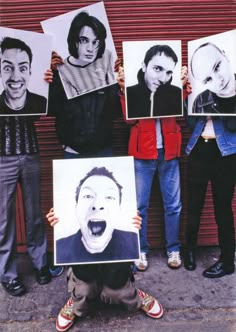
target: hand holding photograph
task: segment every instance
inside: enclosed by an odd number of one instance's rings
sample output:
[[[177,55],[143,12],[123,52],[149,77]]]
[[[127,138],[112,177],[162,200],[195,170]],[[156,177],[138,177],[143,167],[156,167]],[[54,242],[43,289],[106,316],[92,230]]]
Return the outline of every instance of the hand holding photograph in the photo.
[[[126,101],[127,119],[155,118],[159,117],[182,116],[182,89],[180,69],[181,67],[181,41],[134,41],[132,42],[123,42],[125,80],[126,92]],[[133,54],[137,55],[134,60]]]

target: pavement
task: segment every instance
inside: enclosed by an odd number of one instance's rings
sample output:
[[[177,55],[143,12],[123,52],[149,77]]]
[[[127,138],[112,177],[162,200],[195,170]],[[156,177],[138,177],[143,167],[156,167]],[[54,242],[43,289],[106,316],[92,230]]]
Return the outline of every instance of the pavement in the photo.
[[[78,319],[69,331],[74,332],[157,332],[236,332],[236,273],[217,279],[207,279],[202,276],[202,271],[214,263],[217,259],[219,252],[217,247],[198,248],[197,259],[197,268],[194,272],[187,271],[182,267],[176,270],[169,269],[166,264],[167,260],[163,250],[152,250],[149,255],[149,269],[144,272],[138,272],[135,276],[136,287],[148,292],[157,298],[162,304],[164,308],[164,316],[158,320],[150,318],[140,311],[133,313],[128,312],[118,306],[104,305],[99,302],[87,317]],[[55,332],[55,321],[58,313],[68,298],[66,282],[66,271],[46,285],[38,285],[35,280],[33,269],[27,254],[19,254],[19,273],[27,288],[28,292],[23,297],[10,297],[0,285],[0,332]]]

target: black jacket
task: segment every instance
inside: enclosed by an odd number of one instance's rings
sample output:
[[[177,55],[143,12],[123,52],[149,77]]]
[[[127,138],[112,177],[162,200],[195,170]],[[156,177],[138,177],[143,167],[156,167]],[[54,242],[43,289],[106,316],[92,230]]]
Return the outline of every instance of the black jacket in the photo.
[[[133,232],[119,230],[115,229],[113,232],[112,237],[106,248],[105,248],[103,252],[91,254],[85,248],[81,240],[81,232],[80,230],[76,233],[72,235],[65,238],[60,239],[56,241],[56,264],[65,264],[88,263],[86,262],[94,263],[106,261],[128,260],[131,261],[138,259],[139,246],[138,245],[138,235]]]
[[[128,119],[139,118],[143,118],[171,116],[182,115],[182,105],[181,90],[180,88],[170,84],[171,82],[166,83],[165,85],[159,86],[153,96],[153,116],[151,116],[151,92],[146,85],[144,78],[144,74],[140,68],[137,76],[138,80],[138,84],[134,85],[127,88],[127,93]]]
[[[62,145],[68,146],[80,153],[92,153],[106,147],[111,146],[112,142],[112,119],[121,116],[121,107],[118,92],[119,88],[117,84],[106,87],[72,99],[67,99],[67,98],[58,74],[55,73],[53,82],[50,86],[49,93],[49,101],[48,114],[56,117],[56,132]]]

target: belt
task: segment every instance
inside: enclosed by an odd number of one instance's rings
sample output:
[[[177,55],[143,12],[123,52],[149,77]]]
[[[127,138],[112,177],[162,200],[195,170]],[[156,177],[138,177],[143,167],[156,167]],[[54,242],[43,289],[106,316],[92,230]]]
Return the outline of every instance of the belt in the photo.
[[[217,138],[213,137],[201,136],[201,139],[204,140],[205,143],[207,143],[207,142],[215,140]]]

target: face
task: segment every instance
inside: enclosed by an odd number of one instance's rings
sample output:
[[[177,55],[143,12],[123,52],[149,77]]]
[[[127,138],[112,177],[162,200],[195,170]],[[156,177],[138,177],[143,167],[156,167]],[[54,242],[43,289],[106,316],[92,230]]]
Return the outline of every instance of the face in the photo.
[[[222,97],[229,97],[235,95],[235,80],[233,71],[227,58],[224,53],[221,53],[218,49],[211,45],[208,45],[197,50],[192,59],[192,70],[194,77],[198,80],[203,84],[205,88]]]
[[[6,97],[8,99],[16,100],[21,98],[25,96],[31,74],[30,69],[30,63],[28,54],[26,52],[19,49],[7,49],[2,54],[0,70],[2,79],[2,83],[5,91]]]
[[[97,37],[94,33],[93,29],[87,26],[84,26],[81,30],[79,34],[79,40],[76,44],[78,52],[78,58],[82,65],[85,65],[91,63],[96,59],[99,47],[99,41]]]
[[[80,224],[82,235],[82,240],[87,250],[91,253],[96,253],[103,252],[109,242],[110,242],[120,208],[119,199],[119,189],[113,180],[105,176],[94,175],[88,178],[81,187],[76,208],[76,213]]]
[[[147,67],[144,63],[142,69],[144,73],[144,79],[147,86],[151,92],[155,92],[157,88],[161,85],[166,84],[172,78],[174,67],[175,69],[175,64],[174,60],[170,57],[168,57],[164,54],[163,53],[155,55],[152,59],[151,59],[147,65]]]

